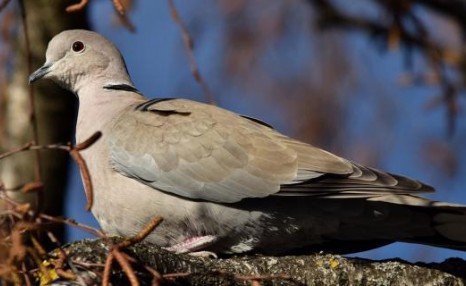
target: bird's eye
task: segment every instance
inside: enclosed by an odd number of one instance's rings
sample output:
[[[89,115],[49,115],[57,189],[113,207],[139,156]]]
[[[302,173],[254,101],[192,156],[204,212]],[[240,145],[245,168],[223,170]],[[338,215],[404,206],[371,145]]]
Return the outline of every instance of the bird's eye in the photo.
[[[72,45],[72,50],[75,52],[80,52],[84,50],[85,46],[83,42],[79,41],[75,41]]]

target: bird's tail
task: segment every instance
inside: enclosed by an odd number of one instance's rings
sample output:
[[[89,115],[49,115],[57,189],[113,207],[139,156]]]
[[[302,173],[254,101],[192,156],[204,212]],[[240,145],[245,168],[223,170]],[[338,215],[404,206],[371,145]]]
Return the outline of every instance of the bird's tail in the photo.
[[[389,196],[391,195],[370,199],[372,201],[379,201],[402,205],[409,208],[412,222],[416,224],[410,224],[410,228],[401,228],[400,231],[407,232],[399,234],[400,240],[406,242],[423,244],[458,250],[466,251],[466,205],[452,204],[443,202],[431,201],[423,198],[407,195]]]

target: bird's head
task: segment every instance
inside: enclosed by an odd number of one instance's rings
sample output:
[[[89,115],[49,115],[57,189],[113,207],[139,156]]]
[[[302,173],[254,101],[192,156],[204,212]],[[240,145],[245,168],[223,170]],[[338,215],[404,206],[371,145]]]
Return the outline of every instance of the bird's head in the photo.
[[[43,78],[47,78],[52,80],[61,86],[73,92],[77,93],[82,86],[90,82],[103,81],[103,84],[107,83],[131,83],[123,58],[117,48],[109,41],[95,32],[84,30],[67,30],[58,34],[49,42],[46,54],[46,61],[44,65],[30,75],[29,80],[29,84]]]

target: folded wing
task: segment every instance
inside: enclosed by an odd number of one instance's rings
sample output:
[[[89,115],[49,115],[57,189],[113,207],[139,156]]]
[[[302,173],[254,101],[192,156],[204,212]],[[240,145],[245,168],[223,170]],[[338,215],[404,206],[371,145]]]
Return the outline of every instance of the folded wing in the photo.
[[[215,106],[179,99],[158,99],[131,107],[121,114],[108,135],[108,140],[112,166],[116,171],[159,190],[188,198],[227,203],[236,202],[246,198],[266,197],[272,195],[307,196],[311,195],[343,197],[366,197],[395,193],[406,194],[422,191],[430,191],[431,188],[416,181],[392,175],[354,164],[344,159],[325,151],[283,135],[257,120],[243,117]]]

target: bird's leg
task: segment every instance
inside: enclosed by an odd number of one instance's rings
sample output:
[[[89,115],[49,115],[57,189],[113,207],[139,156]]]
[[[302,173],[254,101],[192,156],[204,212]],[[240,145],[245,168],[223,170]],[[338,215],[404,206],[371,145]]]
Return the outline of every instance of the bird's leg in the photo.
[[[217,255],[215,253],[207,251],[200,251],[196,252],[196,250],[199,250],[213,244],[217,239],[217,237],[212,235],[206,235],[204,236],[191,237],[181,242],[176,244],[169,247],[164,247],[166,250],[180,254],[181,253],[187,253],[194,256],[207,257],[212,257],[217,258]]]

